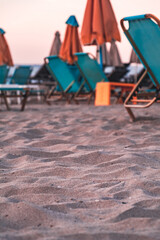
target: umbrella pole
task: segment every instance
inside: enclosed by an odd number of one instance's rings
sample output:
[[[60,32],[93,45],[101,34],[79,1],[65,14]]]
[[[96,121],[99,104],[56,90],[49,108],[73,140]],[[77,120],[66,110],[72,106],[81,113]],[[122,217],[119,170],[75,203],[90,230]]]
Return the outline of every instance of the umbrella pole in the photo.
[[[102,49],[102,45],[99,46],[99,51],[100,65],[100,66],[103,71],[103,62]]]

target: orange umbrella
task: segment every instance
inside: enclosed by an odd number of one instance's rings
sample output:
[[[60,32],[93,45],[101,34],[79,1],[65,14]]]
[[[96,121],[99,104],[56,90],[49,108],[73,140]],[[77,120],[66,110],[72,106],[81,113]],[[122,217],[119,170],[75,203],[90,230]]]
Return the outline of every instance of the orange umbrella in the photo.
[[[70,16],[68,20],[66,22],[67,26],[65,34],[64,40],[61,46],[59,56],[61,58],[65,61],[66,61],[70,64],[73,64],[76,59],[76,58],[74,55],[74,53],[78,52],[82,52],[82,49],[81,44],[79,39],[78,30],[78,26],[79,26],[77,21],[75,17],[76,16]]]
[[[0,28],[0,65],[7,64],[5,65],[13,66],[13,63],[9,48],[9,47],[6,40],[4,35],[5,33],[5,31],[4,30]]]
[[[114,40],[121,41],[120,35],[117,24],[116,18],[110,2],[109,0],[88,0],[87,3],[83,20],[82,28],[81,33],[81,39],[83,44],[86,45],[101,45],[105,42],[111,42],[113,38]],[[100,54],[102,54],[101,52],[100,50]]]

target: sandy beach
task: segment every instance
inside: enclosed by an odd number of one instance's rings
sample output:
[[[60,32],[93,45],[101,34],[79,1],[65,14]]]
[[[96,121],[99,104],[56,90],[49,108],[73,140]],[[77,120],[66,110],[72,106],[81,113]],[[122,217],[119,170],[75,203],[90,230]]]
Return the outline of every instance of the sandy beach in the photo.
[[[155,104],[151,107],[142,111],[138,110],[134,114],[139,117],[136,122],[130,123],[128,114],[123,106],[118,104],[105,107],[96,107],[92,104],[67,105],[63,103],[49,105],[43,104],[28,104],[24,112],[19,112],[19,106],[14,106],[12,111],[6,111],[5,106],[1,105],[0,118],[0,240],[7,240],[101,240],[160,240],[160,234],[160,122],[159,105]]]

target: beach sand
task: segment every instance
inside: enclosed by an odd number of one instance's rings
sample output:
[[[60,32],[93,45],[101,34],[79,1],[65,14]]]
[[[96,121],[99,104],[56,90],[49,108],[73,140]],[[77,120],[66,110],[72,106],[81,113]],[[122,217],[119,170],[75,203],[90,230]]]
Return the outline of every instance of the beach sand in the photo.
[[[148,240],[160,240],[160,122],[159,105],[157,104],[147,109],[134,111],[138,118],[136,122],[130,123],[128,114],[122,105],[113,105],[106,107],[96,107],[92,104],[67,105],[63,103],[50,105],[42,104],[27,104],[24,112],[19,111],[19,106],[13,106],[14,110],[7,112],[5,106],[1,105],[0,118],[0,240],[34,240],[38,239],[53,240]]]

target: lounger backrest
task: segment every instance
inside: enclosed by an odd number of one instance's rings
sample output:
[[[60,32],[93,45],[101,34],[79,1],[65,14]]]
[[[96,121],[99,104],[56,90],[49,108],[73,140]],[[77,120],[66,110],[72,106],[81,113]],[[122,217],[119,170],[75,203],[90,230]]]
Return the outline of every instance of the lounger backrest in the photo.
[[[140,61],[144,64],[145,69],[147,69],[151,79],[155,85],[159,86],[160,84],[160,31],[160,27],[155,21],[150,18],[146,17],[148,15],[139,15],[141,16],[127,17],[122,20],[124,21],[128,21],[129,23],[129,27],[130,28],[125,31],[124,32],[139,57]]]
[[[97,83],[103,81],[107,82],[108,80],[104,73],[101,69],[99,64],[98,63],[96,59],[90,58],[88,54],[86,53],[76,53],[75,56],[77,56],[76,64],[80,71],[83,77],[86,81],[90,89],[90,90],[94,91]]]
[[[74,76],[71,72],[66,62],[62,61],[58,56],[50,56],[45,59],[47,59],[46,64],[47,68],[52,76],[59,86],[59,87],[61,91],[74,92],[74,93],[78,91],[79,87],[78,83],[75,80]]]
[[[9,68],[8,69],[7,65],[1,65],[0,68],[0,84],[4,84],[6,80],[8,74]]]
[[[31,67],[29,66],[20,66],[16,68],[14,73],[13,74],[12,79],[11,77],[11,82],[17,84],[27,84],[31,73]]]

